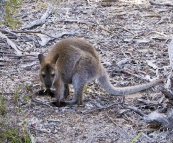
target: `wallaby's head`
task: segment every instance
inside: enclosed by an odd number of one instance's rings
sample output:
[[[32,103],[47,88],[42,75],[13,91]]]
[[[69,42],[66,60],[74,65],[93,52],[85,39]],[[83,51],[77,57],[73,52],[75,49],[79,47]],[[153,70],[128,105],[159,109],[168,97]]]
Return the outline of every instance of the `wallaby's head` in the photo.
[[[52,59],[51,61],[47,61],[45,56],[43,54],[39,54],[38,57],[38,58],[40,62],[40,73],[39,73],[41,81],[45,86],[48,89],[50,89],[53,85],[57,78],[57,74],[58,74],[56,66],[56,62],[59,56],[59,54],[55,55]]]

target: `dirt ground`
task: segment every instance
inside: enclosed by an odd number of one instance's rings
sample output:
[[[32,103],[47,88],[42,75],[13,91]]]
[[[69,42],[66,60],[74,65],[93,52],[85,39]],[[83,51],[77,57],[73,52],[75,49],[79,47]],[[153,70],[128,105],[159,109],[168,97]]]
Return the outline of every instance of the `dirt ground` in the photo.
[[[153,4],[146,0],[116,0],[112,2],[104,2],[92,0],[72,0],[68,1],[61,1],[59,5],[55,0],[53,4],[54,9],[43,24],[26,29],[30,32],[19,29],[13,31],[4,25],[0,26],[1,29],[8,29],[17,35],[3,32],[8,38],[12,40],[24,56],[17,55],[15,50],[9,46],[5,39],[0,38],[0,92],[5,98],[5,104],[7,108],[7,114],[0,118],[5,121],[10,125],[14,124],[21,128],[26,122],[26,127],[36,139],[38,143],[114,143],[138,143],[169,143],[173,142],[173,133],[172,129],[164,128],[160,126],[152,127],[145,121],[145,117],[153,111],[164,112],[168,105],[167,100],[161,92],[163,85],[158,85],[150,89],[134,94],[126,96],[125,99],[111,95],[101,88],[97,81],[88,84],[84,92],[84,106],[52,107],[48,104],[55,99],[47,96],[43,97],[34,95],[40,88],[40,83],[38,75],[39,65],[37,57],[38,53],[47,53],[51,46],[60,40],[69,37],[73,37],[84,38],[94,45],[100,56],[101,61],[111,77],[111,83],[115,86],[129,86],[144,83],[151,79],[162,78],[166,80],[170,70],[170,64],[168,54],[168,46],[173,34],[173,15],[172,6]],[[23,25],[27,25],[31,22],[38,19],[45,13],[47,8],[46,1],[24,1],[19,15],[22,19]],[[145,115],[143,116],[128,107],[132,107],[141,111]],[[57,38],[53,38],[49,35],[57,35],[63,34]],[[71,86],[69,94],[73,95],[73,89]],[[158,3],[166,1],[154,0]],[[28,87],[26,83],[33,85]]]

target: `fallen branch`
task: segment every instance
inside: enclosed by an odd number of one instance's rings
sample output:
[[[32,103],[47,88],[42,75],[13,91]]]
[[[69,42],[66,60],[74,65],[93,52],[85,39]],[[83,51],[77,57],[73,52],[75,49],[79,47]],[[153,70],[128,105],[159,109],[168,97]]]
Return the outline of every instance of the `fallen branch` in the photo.
[[[8,44],[9,45],[15,50],[15,54],[18,56],[21,56],[22,55],[22,51],[20,51],[14,43],[13,41],[12,41],[5,35],[0,32],[0,37],[6,39],[6,40]]]
[[[46,20],[52,12],[52,7],[50,4],[46,11],[42,16],[41,18],[32,22],[27,25],[25,25],[21,28],[24,29],[28,29],[34,27],[32,26],[37,26],[45,23]]]
[[[165,98],[169,99],[168,100],[168,105],[166,106],[173,106],[173,39],[172,39],[168,46],[168,50],[170,65],[171,70],[167,78],[167,81],[165,85],[165,89],[162,90],[163,95],[164,93]],[[170,110],[169,114],[168,115],[172,114],[171,115],[172,117],[173,113],[173,110]],[[172,124],[169,123],[168,125],[170,128],[170,124],[171,125],[173,126],[173,122],[170,123]],[[172,120],[171,118],[171,122]]]
[[[14,36],[18,37],[18,35],[11,31],[5,29],[1,29],[0,27],[0,31],[4,33],[8,33]]]
[[[59,34],[55,35],[51,35],[41,31],[26,30],[20,30],[16,31],[12,31],[12,32],[17,33],[34,33],[38,36],[40,37],[41,41],[38,41],[41,46],[45,46],[49,41],[52,41],[56,39],[61,38],[64,36],[69,36],[70,35],[74,36],[74,35],[79,33],[77,31],[67,32],[63,32]],[[41,36],[41,35],[45,35],[46,37]]]

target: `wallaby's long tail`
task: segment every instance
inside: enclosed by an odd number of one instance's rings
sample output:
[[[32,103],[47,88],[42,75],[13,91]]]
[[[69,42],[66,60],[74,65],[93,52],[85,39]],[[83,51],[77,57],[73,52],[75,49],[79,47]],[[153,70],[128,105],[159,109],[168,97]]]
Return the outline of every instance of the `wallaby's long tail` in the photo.
[[[153,86],[159,84],[157,83],[161,83],[164,81],[161,79],[155,80],[151,82],[144,84],[134,86],[124,87],[115,87],[110,83],[108,75],[104,68],[102,68],[102,72],[100,73],[102,73],[98,79],[100,83],[106,91],[107,91],[111,94],[119,96],[124,95],[135,93],[140,91],[145,90]]]

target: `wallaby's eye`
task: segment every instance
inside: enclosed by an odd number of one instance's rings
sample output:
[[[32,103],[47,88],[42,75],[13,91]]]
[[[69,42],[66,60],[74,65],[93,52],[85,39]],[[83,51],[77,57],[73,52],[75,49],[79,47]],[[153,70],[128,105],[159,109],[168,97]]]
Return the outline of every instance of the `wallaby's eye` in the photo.
[[[56,74],[51,74],[51,77],[54,77],[55,75]]]
[[[42,77],[45,78],[47,76],[44,74],[42,74]]]

